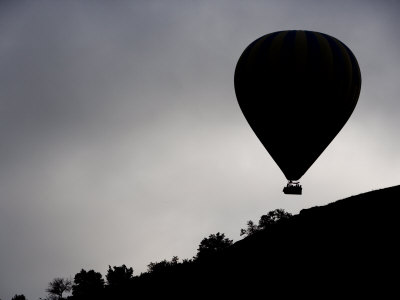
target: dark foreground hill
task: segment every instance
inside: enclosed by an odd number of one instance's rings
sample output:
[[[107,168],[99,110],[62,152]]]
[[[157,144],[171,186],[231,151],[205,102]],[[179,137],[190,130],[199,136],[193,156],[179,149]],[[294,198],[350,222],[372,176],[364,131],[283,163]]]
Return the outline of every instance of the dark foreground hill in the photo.
[[[400,185],[359,195],[337,201],[328,205],[302,210],[299,214],[270,226],[265,230],[253,234],[234,244],[221,254],[189,264],[182,264],[169,271],[140,276],[135,283],[135,294],[141,298],[227,299],[231,298],[258,299],[280,299],[305,297],[323,299],[334,297],[339,299],[373,297],[377,299],[399,298],[400,283],[399,270],[399,215]]]

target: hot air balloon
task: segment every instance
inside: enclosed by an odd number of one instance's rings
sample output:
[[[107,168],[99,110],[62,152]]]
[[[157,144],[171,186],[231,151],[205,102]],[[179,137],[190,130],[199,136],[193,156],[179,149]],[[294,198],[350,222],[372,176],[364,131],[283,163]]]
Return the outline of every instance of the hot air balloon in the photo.
[[[283,192],[289,194],[302,194],[302,187],[298,182],[344,126],[356,106],[361,86],[361,73],[355,56],[346,45],[334,37],[318,32],[298,30],[290,30],[271,33],[263,36],[254,41],[244,50],[236,66],[234,79],[235,91],[240,108],[254,132],[289,181]]]

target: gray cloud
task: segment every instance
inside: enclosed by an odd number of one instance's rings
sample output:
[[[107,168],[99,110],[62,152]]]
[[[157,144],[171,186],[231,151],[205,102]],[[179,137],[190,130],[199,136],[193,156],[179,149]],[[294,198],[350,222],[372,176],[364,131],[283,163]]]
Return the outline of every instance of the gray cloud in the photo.
[[[182,2],[178,1],[22,1],[17,4],[5,1],[0,3],[0,249],[0,298],[6,299],[23,292],[30,300],[44,296],[47,283],[55,277],[73,275],[82,268],[92,268],[104,274],[108,265],[132,265],[136,274],[145,270],[148,263],[177,255],[183,258],[194,255],[200,239],[219,230],[235,240],[239,238],[239,229],[250,219],[254,220],[271,209],[282,207],[292,212],[376,188],[398,184],[400,178],[399,143],[397,137],[399,103],[399,41],[397,37],[399,7],[396,1],[223,1]],[[291,28],[321,31],[337,37],[353,50],[362,68],[363,86],[359,103],[351,120],[302,180],[306,193],[300,198],[287,198],[280,191],[286,180],[248,126],[236,102],[233,86],[233,72],[239,55],[250,42],[268,32]]]

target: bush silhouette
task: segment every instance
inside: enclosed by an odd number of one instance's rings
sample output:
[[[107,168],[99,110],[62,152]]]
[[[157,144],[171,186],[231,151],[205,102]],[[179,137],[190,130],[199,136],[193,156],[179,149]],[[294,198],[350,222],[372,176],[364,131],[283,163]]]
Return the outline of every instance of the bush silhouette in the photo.
[[[219,233],[213,234],[211,234],[208,238],[204,238],[201,242],[198,248],[197,256],[194,258],[199,260],[209,258],[216,255],[217,254],[228,248],[228,247],[232,245],[233,241],[225,237],[225,235],[218,232]]]
[[[275,210],[268,212],[267,215],[263,215],[260,219],[258,225],[255,225],[253,221],[251,221],[251,220],[247,222],[247,228],[245,229],[241,229],[240,234],[240,236],[245,235],[249,236],[259,231],[264,230],[270,226],[279,222],[283,220],[288,220],[293,215],[287,212],[286,212],[282,209],[275,209]]]
[[[151,262],[148,266],[148,273],[154,273],[152,274],[159,273],[164,273],[174,269],[179,263],[179,258],[176,256],[174,256],[171,260],[171,261],[164,260],[159,262],[154,262],[156,263]]]

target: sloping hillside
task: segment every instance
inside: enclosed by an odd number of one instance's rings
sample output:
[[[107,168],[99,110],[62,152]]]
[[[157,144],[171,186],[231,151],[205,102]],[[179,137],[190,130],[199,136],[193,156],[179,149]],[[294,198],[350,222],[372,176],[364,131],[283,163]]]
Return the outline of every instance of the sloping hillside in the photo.
[[[322,299],[334,296],[340,298],[368,296],[374,295],[379,299],[383,299],[385,294],[393,296],[399,294],[399,248],[397,244],[399,239],[399,215],[400,185],[362,194],[334,202],[329,205],[302,210],[299,214],[280,222],[237,242],[222,254],[162,276],[151,278],[139,285],[141,291],[150,295],[183,297],[189,299],[201,297],[207,299],[225,298],[240,296],[246,298],[252,297],[273,299],[300,296],[306,296]]]

